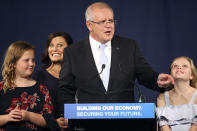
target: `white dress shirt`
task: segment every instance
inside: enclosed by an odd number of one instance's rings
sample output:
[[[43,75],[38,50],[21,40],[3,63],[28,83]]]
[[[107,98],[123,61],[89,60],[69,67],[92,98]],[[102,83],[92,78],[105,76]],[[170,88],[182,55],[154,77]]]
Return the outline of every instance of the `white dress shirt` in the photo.
[[[99,46],[102,44],[105,44],[106,46],[104,50],[105,53],[107,57],[109,64],[110,68],[111,66],[111,41],[109,41],[106,43],[101,43],[95,40],[90,36],[89,35],[89,39],[92,52],[94,59],[98,72],[99,73],[101,72],[102,68],[102,67],[100,59],[100,51],[99,47],[100,48]],[[101,78],[101,75],[100,76]]]

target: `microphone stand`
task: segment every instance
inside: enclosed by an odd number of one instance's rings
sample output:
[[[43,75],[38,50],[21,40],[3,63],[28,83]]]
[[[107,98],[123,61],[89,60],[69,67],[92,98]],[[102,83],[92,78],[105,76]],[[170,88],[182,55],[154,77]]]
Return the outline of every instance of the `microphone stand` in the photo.
[[[137,90],[139,96],[138,101],[139,103],[146,102],[146,98],[142,93],[139,86],[136,82],[134,82],[134,86],[138,89]]]

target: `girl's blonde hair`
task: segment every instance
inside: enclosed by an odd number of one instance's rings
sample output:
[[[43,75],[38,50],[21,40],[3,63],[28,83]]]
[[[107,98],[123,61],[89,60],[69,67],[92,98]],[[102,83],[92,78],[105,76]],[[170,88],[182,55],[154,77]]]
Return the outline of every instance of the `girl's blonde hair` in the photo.
[[[197,88],[197,71],[192,59],[186,56],[180,56],[182,57],[178,57],[174,59],[170,67],[170,73],[172,68],[172,67],[175,60],[182,58],[186,59],[189,63],[190,64],[193,77],[193,78],[190,82],[190,86],[195,87],[193,88]]]
[[[7,89],[13,89],[11,88],[15,86],[14,79],[15,81],[15,65],[18,59],[20,59],[21,58],[25,51],[29,50],[33,50],[35,53],[35,49],[34,46],[28,43],[29,42],[21,41],[17,41],[13,43],[12,43],[8,48],[5,55],[2,67],[2,71],[3,85],[3,89],[5,93]]]

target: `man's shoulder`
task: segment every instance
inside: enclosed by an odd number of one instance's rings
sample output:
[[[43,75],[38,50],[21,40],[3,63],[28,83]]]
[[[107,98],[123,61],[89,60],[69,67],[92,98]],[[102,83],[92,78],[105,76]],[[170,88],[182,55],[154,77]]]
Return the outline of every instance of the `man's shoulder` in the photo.
[[[132,48],[136,46],[137,46],[137,44],[136,40],[126,37],[119,36],[115,35],[112,40],[112,44],[115,43],[116,43],[120,46],[123,46],[125,48],[131,48],[132,46]]]
[[[115,42],[121,43],[122,45],[122,43],[127,44],[135,44],[136,42],[137,41],[131,38],[125,37],[124,37],[116,35],[115,35],[112,40],[112,43]]]
[[[134,39],[130,38],[117,35],[114,35],[113,39],[111,40],[119,40],[132,41],[136,41]]]
[[[72,45],[74,45],[81,44],[89,42],[89,38],[87,36],[87,38],[80,40],[79,40]]]
[[[88,49],[90,45],[89,44],[89,40],[87,39],[83,39],[85,40],[79,40],[79,41],[74,43],[74,44],[71,45],[66,48],[65,49],[64,51],[73,56],[79,56],[80,53],[85,53],[83,52],[88,50],[86,49]]]

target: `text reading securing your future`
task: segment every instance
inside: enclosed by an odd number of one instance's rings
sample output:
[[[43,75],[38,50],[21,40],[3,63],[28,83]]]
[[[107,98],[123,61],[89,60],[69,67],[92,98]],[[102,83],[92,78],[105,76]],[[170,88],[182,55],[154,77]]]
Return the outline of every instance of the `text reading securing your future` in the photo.
[[[138,116],[143,115],[138,111],[142,110],[142,107],[140,106],[77,106],[77,116],[103,116],[110,117],[131,116]]]
[[[119,118],[117,119],[124,118],[154,118],[154,104],[152,103],[114,103],[100,104],[96,103],[98,104],[65,104],[64,107],[64,117],[68,119],[104,119]]]

